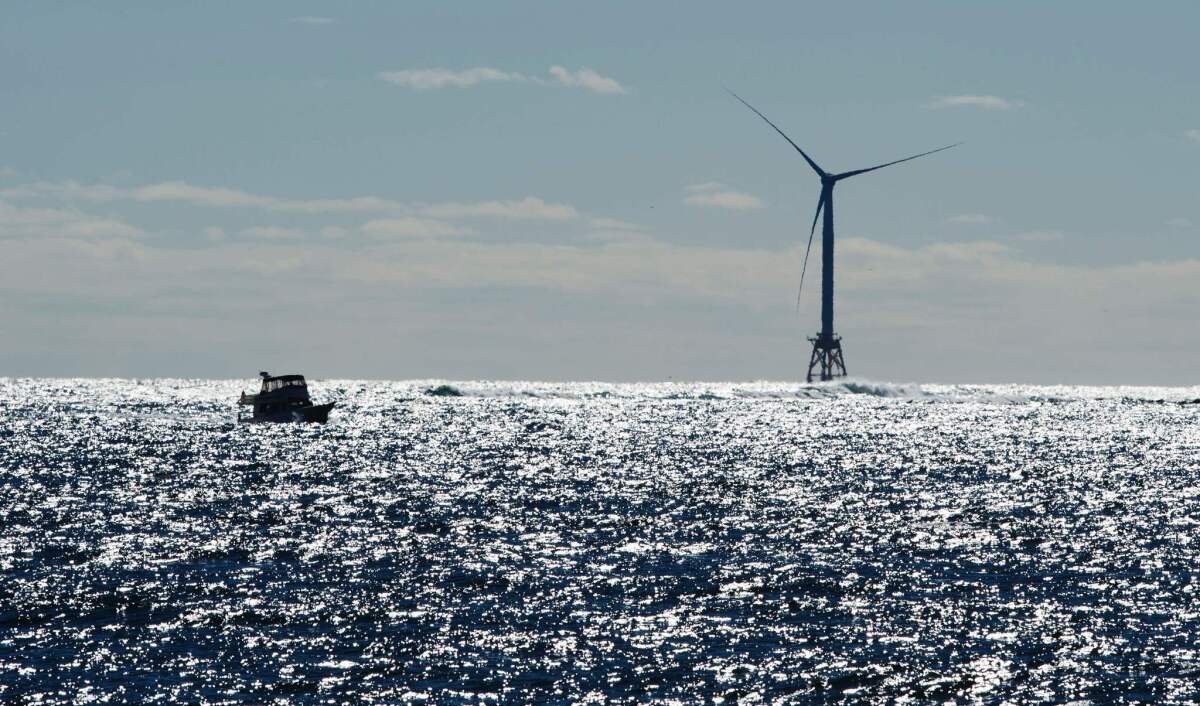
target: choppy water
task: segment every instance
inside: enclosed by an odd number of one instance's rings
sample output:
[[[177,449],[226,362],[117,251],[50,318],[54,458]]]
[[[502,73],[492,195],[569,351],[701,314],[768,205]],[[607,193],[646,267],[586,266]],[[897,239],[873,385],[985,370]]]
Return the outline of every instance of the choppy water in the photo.
[[[500,702],[821,703],[843,701],[1075,702],[1194,702],[1200,698],[1200,406],[1179,405],[1200,389],[1148,389],[756,384],[633,385],[457,383],[464,397],[427,396],[428,383],[316,382],[314,398],[340,402],[329,426],[235,425],[232,400],[249,382],[0,379],[0,703],[459,703]]]

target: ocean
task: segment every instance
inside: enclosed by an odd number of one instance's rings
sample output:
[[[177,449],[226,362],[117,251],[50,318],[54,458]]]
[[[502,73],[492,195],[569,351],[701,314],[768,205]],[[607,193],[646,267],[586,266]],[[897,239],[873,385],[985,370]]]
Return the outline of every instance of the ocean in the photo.
[[[0,702],[17,704],[730,703],[1197,703],[1200,693],[1200,404],[1200,389],[763,383],[578,384],[475,382],[410,382],[312,381],[313,400],[339,403],[328,425],[237,425],[234,401],[248,381],[0,379]]]

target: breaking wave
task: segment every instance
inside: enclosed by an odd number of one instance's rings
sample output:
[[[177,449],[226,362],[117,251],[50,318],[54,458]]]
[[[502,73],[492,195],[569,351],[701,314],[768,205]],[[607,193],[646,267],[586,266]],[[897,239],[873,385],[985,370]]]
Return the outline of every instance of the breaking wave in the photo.
[[[418,380],[387,383],[399,393],[440,397],[602,400],[606,399],[689,400],[822,400],[849,397],[871,397],[888,400],[992,404],[1054,403],[1075,400],[1116,400],[1134,403],[1159,402],[1181,403],[1200,397],[1200,387],[1056,386],[1014,385],[965,385],[902,383],[852,378],[841,381],[821,383],[774,381],[728,382],[646,382],[624,383],[593,382],[479,381]],[[334,380],[328,385],[354,387],[362,383]]]

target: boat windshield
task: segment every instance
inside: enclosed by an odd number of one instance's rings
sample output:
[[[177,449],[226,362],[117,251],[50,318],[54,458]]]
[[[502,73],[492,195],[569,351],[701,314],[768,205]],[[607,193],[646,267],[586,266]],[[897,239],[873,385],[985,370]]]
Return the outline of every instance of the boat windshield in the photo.
[[[268,379],[263,384],[263,392],[269,392],[279,390],[288,387],[296,387],[303,388],[307,386],[303,377],[297,376],[293,377]]]

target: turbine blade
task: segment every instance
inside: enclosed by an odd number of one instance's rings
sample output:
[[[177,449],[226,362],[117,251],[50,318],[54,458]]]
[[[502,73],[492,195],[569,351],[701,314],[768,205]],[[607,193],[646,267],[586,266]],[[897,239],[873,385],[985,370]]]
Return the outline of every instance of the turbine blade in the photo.
[[[808,261],[815,232],[815,227],[826,201],[827,191],[823,187],[811,228],[802,268],[802,273],[797,295],[797,312],[799,312],[800,306],[800,300]]]
[[[834,179],[838,180],[873,171],[904,162],[912,160],[952,148],[964,144],[960,142],[923,153],[864,169],[855,170],[835,175]]]
[[[789,137],[763,114],[731,90],[727,88],[725,90],[765,121],[797,150],[810,166],[819,176],[824,177],[828,174],[820,167]]]

